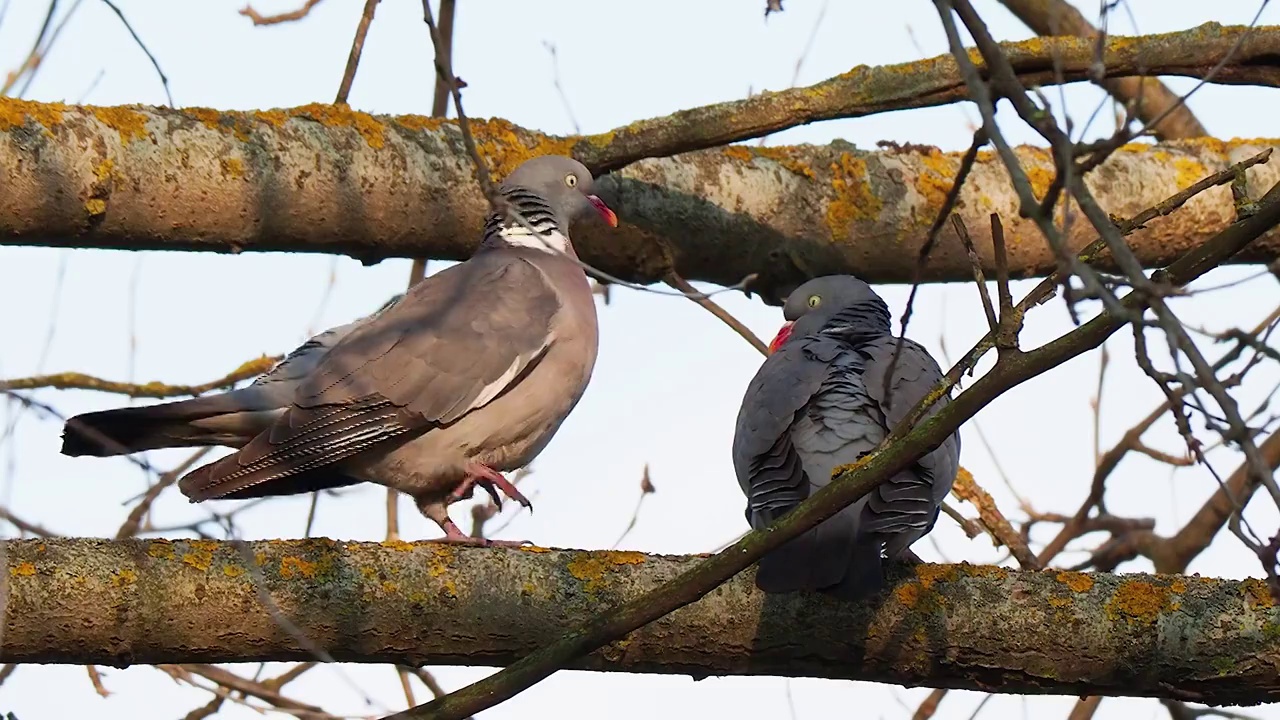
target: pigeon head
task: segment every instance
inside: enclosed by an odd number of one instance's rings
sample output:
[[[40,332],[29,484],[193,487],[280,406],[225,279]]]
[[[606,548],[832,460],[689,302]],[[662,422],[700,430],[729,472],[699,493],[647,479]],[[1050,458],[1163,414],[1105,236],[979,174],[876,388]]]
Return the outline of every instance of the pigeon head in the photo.
[[[818,333],[843,334],[883,334],[889,331],[890,315],[886,304],[867,282],[850,275],[829,275],[812,279],[797,287],[788,297],[783,307],[784,323],[769,346],[770,353],[775,352],[793,335],[803,336]]]
[[[617,216],[593,191],[594,179],[587,167],[573,158],[555,155],[547,155],[528,160],[515,169],[501,184],[501,189],[505,195],[518,188],[523,188],[536,194],[550,207],[561,230],[567,232],[571,224],[594,213],[599,214],[610,226],[617,227]]]

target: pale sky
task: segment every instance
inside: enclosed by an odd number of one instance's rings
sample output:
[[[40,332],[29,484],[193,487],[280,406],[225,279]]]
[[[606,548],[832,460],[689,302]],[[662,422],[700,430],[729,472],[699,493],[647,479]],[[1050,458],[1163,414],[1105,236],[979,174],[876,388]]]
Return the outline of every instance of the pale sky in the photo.
[[[893,63],[946,52],[945,38],[930,2],[869,3],[787,0],[785,12],[762,19],[763,1],[603,3],[462,0],[457,16],[454,68],[467,82],[464,106],[473,117],[501,116],[528,128],[566,135],[575,129],[555,91],[547,41],[558,47],[560,81],[583,132],[599,132],[643,118],[787,86],[820,12],[826,12],[798,78],[807,85],[861,64]],[[553,547],[610,548],[630,518],[646,462],[656,488],[623,548],[662,553],[709,552],[747,529],[728,451],[741,395],[762,357],[722,323],[686,299],[614,288],[610,306],[600,304],[601,350],[590,389],[524,482],[538,512],[517,514],[502,535]],[[0,378],[74,369],[111,379],[197,384],[222,375],[249,358],[288,351],[313,333],[368,313],[405,285],[410,262],[392,259],[371,267],[322,255],[162,253],[0,248]],[[237,12],[242,0],[189,3],[116,0],[167,73],[177,105],[247,110],[333,101],[363,2],[326,0],[301,22],[257,29]],[[758,677],[708,678],[560,672],[482,718],[625,718],[721,716],[739,718],[909,717],[929,691],[856,682]],[[1094,352],[1003,396],[965,426],[962,461],[1015,521],[1024,516],[974,429],[980,424],[1012,485],[1041,511],[1073,512],[1086,493],[1093,466],[1092,399],[1100,356]],[[59,456],[61,425],[27,412],[0,453],[0,500],[20,516],[68,535],[111,536],[147,479],[127,461]],[[90,0],[80,5],[26,97],[98,104],[165,103],[164,92],[149,62],[105,4]],[[208,693],[174,683],[154,668],[102,669],[109,699],[97,696],[81,666],[24,666],[0,688],[0,710],[26,720],[68,717],[175,718],[208,701]],[[370,113],[430,113],[431,49],[418,0],[384,0],[369,33],[350,104]],[[800,127],[771,137],[769,144],[845,140],[870,149],[879,140],[925,143],[956,151],[968,146],[977,112],[967,104]],[[1155,517],[1161,533],[1173,533],[1216,487],[1202,467],[1178,471],[1132,455],[1110,482],[1109,507],[1115,514]],[[395,672],[387,666],[344,665],[313,670],[287,688],[287,694],[339,714],[383,714],[406,707]],[[985,332],[985,321],[972,283],[923,287],[908,334],[953,361]],[[1276,136],[1277,93],[1264,88],[1208,86],[1188,103],[1212,134],[1220,138]],[[1114,32],[1162,32],[1189,28],[1204,22],[1247,23],[1257,2],[1133,1],[1111,21]],[[1104,449],[1162,399],[1133,361],[1129,335],[1114,339],[1101,427]],[[1275,280],[1265,278],[1172,304],[1189,325],[1210,329],[1252,326],[1280,302]],[[381,540],[385,533],[384,490],[371,486],[320,503],[315,533],[340,539]],[[301,537],[309,499],[300,495],[240,515],[240,531],[248,538]],[[990,562],[1003,556],[983,537],[971,541],[946,517],[913,549],[926,558]],[[19,66],[48,4],[17,0],[0,21],[0,72]],[[1261,567],[1236,539],[1224,533],[1190,568],[1206,576],[1258,577]],[[983,718],[1065,717],[1076,698],[997,696],[982,709]],[[760,336],[772,337],[781,311],[737,294],[716,298]],[[35,396],[69,414],[124,405],[119,395],[43,390]],[[1023,346],[1051,340],[1071,326],[1057,299],[1029,316]],[[996,37],[1016,40],[1032,34],[993,0],[976,2]],[[1165,717],[1154,700],[1108,699],[1097,718]],[[165,522],[190,522],[207,512],[174,492],[163,494],[155,511]],[[1250,411],[1280,377],[1274,366],[1258,369],[1237,396]],[[985,695],[953,691],[934,716],[942,720],[968,718]],[[1079,84],[1065,90],[1068,111],[1080,120],[1092,111],[1102,91]],[[438,531],[406,502],[400,508],[406,539],[434,538]],[[431,668],[447,690],[490,674],[489,668]],[[1278,513],[1261,500],[1247,514],[1260,532],[1275,532]],[[1170,453],[1183,450],[1171,422],[1164,422],[1147,440]],[[1200,283],[1206,288],[1250,276],[1260,267],[1217,269]],[[153,465],[169,468],[188,454],[181,450],[150,453]],[[908,288],[881,286],[897,319]],[[265,13],[290,10],[301,0],[272,0],[254,6]],[[1032,132],[1005,118],[1011,142],[1033,142]],[[1239,461],[1234,452],[1211,455],[1225,476]],[[251,718],[257,714],[229,704],[218,717]],[[1280,9],[1270,6],[1259,22],[1280,24]],[[1249,713],[1280,719],[1280,711],[1268,706]],[[468,526],[467,508],[458,507],[453,516]],[[1076,2],[1092,18],[1098,3]],[[1177,91],[1195,83],[1173,78]]]

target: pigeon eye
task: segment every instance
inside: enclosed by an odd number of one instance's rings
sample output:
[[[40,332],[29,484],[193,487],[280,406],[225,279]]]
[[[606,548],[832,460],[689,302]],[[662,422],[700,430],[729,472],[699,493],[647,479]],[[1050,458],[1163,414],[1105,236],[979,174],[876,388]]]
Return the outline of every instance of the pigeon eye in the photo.
[[[810,295],[807,301],[810,308],[814,308],[821,304],[821,297],[817,295]]]
[[[571,173],[566,175],[564,181],[567,186],[571,188],[575,187],[577,185],[578,181],[576,174]]]

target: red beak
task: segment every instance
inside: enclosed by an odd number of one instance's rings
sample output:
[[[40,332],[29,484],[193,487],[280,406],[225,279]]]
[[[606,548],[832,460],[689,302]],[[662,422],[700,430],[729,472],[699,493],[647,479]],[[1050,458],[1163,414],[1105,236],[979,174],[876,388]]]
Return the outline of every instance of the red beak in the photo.
[[[769,345],[769,353],[772,354],[778,350],[786,341],[789,337],[792,331],[794,321],[784,323],[773,340]]]
[[[617,227],[618,221],[616,214],[596,195],[587,195],[586,197],[602,216],[611,227]]]

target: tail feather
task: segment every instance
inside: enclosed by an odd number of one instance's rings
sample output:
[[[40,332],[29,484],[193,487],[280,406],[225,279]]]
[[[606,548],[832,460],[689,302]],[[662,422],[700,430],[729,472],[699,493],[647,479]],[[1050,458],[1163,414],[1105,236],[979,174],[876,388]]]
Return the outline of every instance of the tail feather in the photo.
[[[264,482],[236,488],[214,487],[212,463],[193,470],[179,481],[179,489],[193,502],[211,499],[248,499],[266,497],[294,495],[355,485],[364,481],[341,473],[336,468],[329,466]]]
[[[70,456],[85,456],[108,457],[154,449],[214,445],[241,446],[257,432],[246,432],[237,426],[249,428],[263,421],[253,416],[270,409],[255,407],[254,394],[237,391],[228,393],[141,407],[128,407],[82,414],[70,418],[64,425],[62,454]]]
[[[837,514],[764,556],[758,563],[755,585],[765,593],[784,593],[800,591],[820,591],[844,600],[858,600],[873,594],[882,587],[881,542],[877,539],[860,537],[858,523],[863,503],[859,502],[842,510]]]

